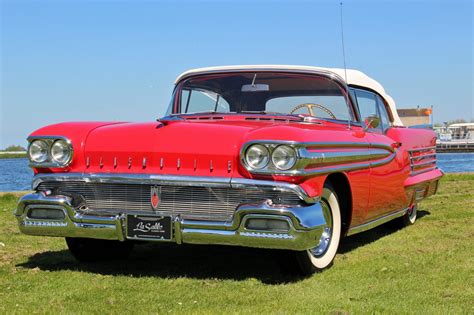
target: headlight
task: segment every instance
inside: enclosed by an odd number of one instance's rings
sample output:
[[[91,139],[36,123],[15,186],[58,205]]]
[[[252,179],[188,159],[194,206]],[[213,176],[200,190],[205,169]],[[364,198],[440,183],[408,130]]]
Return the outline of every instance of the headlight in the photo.
[[[46,161],[48,158],[48,154],[49,146],[47,142],[43,140],[35,140],[30,144],[28,152],[29,158],[32,162],[38,163],[42,163]]]
[[[258,144],[256,144],[249,147],[246,152],[245,159],[248,166],[254,169],[259,169],[263,168],[268,164],[270,157],[270,155],[268,150],[265,146]]]
[[[280,145],[273,151],[272,156],[272,161],[275,167],[280,170],[288,170],[294,166],[296,162],[296,158],[297,159],[295,150],[291,147],[286,145]]]
[[[70,144],[64,140],[58,140],[53,143],[53,144],[51,148],[51,156],[53,161],[62,165],[63,165],[67,164],[71,157],[72,151]]]

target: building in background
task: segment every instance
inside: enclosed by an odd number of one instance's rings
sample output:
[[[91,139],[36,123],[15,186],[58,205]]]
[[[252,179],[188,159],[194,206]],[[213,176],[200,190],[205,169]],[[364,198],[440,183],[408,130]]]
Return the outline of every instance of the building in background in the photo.
[[[397,109],[398,114],[401,120],[405,126],[423,125],[427,125],[431,124],[432,107],[428,108],[421,108],[418,106],[417,108],[401,109]]]

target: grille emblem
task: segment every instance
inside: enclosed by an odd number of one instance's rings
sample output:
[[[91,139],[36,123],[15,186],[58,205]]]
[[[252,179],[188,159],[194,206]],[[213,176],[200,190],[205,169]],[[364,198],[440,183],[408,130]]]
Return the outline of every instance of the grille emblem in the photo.
[[[151,205],[154,210],[157,210],[159,206],[160,201],[160,197],[161,189],[159,186],[152,186],[151,189]]]

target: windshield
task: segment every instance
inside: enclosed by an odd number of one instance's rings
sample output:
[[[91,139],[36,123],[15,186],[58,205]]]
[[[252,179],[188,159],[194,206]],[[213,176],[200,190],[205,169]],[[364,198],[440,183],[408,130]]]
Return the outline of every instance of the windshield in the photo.
[[[326,119],[347,120],[352,120],[353,116],[347,101],[347,95],[341,86],[335,81],[322,76],[312,75],[264,72],[251,72],[247,73],[237,73],[199,76],[190,78],[181,83],[175,94],[174,110],[169,112],[176,114],[213,113],[265,113],[289,115],[303,115]]]

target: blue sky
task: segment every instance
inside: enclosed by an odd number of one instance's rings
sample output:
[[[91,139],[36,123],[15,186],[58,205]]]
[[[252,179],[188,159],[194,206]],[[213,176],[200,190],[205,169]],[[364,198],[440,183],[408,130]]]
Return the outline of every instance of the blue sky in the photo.
[[[205,66],[237,64],[295,64],[342,67],[339,15],[339,1],[102,1],[14,1],[0,0],[1,20],[1,75],[0,148],[13,144],[25,144],[27,135],[38,127],[62,121],[92,120],[151,121],[165,113],[175,77],[187,69]],[[347,65],[365,72],[379,81],[394,98],[400,108],[434,105],[434,121],[473,117],[473,1],[344,1],[344,19]]]

